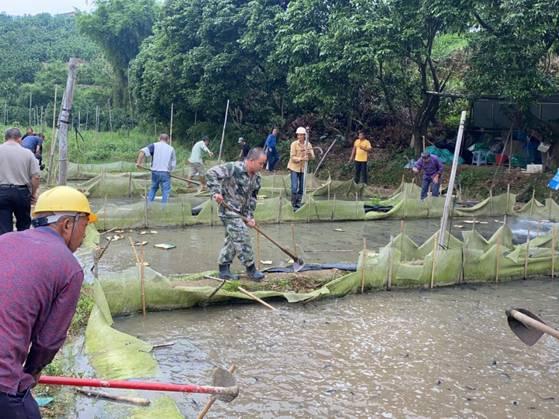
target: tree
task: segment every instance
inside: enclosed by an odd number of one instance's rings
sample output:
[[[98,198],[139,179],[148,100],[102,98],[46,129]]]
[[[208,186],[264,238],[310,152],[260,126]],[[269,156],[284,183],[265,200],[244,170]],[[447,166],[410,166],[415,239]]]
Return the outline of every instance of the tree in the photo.
[[[158,9],[155,0],[97,0],[95,10],[91,13],[83,13],[78,16],[78,24],[81,31],[95,41],[102,49],[107,59],[111,63],[116,79],[116,83],[114,87],[114,102],[117,106],[125,104],[127,100],[126,90],[128,83],[128,67],[130,62],[138,54],[142,41],[152,34],[152,29]]]

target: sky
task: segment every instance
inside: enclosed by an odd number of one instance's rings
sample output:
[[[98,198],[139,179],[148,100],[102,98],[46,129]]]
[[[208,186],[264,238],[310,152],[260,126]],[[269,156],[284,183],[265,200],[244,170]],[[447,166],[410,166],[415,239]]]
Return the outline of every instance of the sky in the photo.
[[[56,14],[70,12],[76,8],[82,10],[90,10],[94,0],[0,0],[0,13],[5,13],[9,15],[20,15],[29,14],[33,15],[41,13],[47,13]]]

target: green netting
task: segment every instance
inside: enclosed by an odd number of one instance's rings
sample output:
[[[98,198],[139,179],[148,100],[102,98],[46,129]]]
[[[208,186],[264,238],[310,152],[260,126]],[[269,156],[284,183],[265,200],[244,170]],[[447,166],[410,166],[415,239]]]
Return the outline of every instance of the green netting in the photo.
[[[408,219],[415,218],[425,218],[442,217],[444,206],[444,197],[429,197],[423,200],[421,200],[414,198],[402,198],[394,204],[393,208],[386,212],[377,212],[373,211],[369,212],[365,215],[365,218],[371,220],[377,219],[394,218]]]
[[[361,183],[357,185],[353,180],[341,181],[336,181],[329,178],[324,185],[321,186],[312,193],[312,197],[325,197],[329,200],[333,199],[350,200],[366,198],[371,198],[375,195],[371,187]]]
[[[475,231],[463,232],[464,242],[446,232],[444,250],[438,247],[438,232],[419,246],[405,234],[399,235],[378,251],[366,250],[359,254],[357,271],[327,282],[316,289],[304,292],[267,290],[261,288],[252,292],[260,298],[280,297],[291,303],[303,302],[326,297],[338,297],[351,293],[376,289],[445,286],[466,282],[492,282],[546,275],[551,272],[555,245],[550,235],[541,236],[521,245],[512,245],[512,231],[506,226],[502,226],[487,240]],[[111,328],[112,316],[141,312],[141,290],[137,267],[122,272],[109,274],[94,285],[95,306],[90,317],[86,331],[86,351],[95,369],[101,376],[109,378],[132,378],[147,377],[156,373],[157,365],[150,353],[151,345]],[[144,291],[147,311],[189,308],[204,303],[214,290],[216,284],[198,282],[209,272],[170,279],[146,267]],[[155,403],[150,409],[134,410],[134,417],[151,417],[165,413],[174,418],[179,412],[171,401],[166,399]],[[251,300],[247,296],[237,291],[234,285],[237,281],[231,281],[229,287],[222,288],[212,299],[213,303],[221,303],[233,300]]]
[[[481,216],[498,216],[514,214],[514,206],[516,202],[516,195],[511,193],[506,193],[495,196],[492,196],[469,208],[455,208],[455,216],[483,217]]]

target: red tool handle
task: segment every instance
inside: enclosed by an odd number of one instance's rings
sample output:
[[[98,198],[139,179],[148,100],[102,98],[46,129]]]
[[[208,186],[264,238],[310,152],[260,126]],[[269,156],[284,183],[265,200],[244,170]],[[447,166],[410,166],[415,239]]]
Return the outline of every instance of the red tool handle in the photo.
[[[175,392],[194,393],[219,394],[234,394],[238,393],[238,386],[226,387],[201,386],[190,384],[175,384],[152,382],[131,381],[121,380],[106,380],[87,378],[78,378],[58,376],[41,376],[39,380],[39,384],[50,385],[62,385],[84,387],[92,387],[113,388]]]

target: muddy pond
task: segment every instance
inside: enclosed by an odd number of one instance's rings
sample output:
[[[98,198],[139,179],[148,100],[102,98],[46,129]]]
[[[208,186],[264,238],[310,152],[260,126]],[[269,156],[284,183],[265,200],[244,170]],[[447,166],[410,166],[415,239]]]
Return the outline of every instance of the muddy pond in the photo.
[[[149,313],[146,319],[136,316],[115,319],[114,328],[153,343],[173,341],[174,345],[157,349],[153,353],[161,369],[156,380],[186,383],[209,384],[213,366],[237,365],[236,377],[242,393],[230,405],[217,401],[207,417],[271,418],[282,417],[390,417],[510,417],[527,418],[558,417],[559,342],[545,336],[533,347],[526,347],[509,329],[504,310],[509,307],[523,307],[535,312],[552,325],[559,325],[559,282],[543,279],[502,284],[370,293],[302,304],[275,303],[278,314],[257,305],[236,304],[169,312]],[[379,248],[400,232],[400,222],[390,220],[370,222],[295,224],[295,240],[309,262],[355,262],[364,236],[370,248]],[[223,239],[223,229],[218,226],[181,229],[158,229],[156,234],[130,233],[137,240],[146,240],[145,257],[153,268],[165,274],[193,272],[215,269],[215,260]],[[85,418],[127,417],[127,411],[115,404],[78,397],[72,417]],[[127,239],[112,243],[100,267],[100,273],[131,267],[133,260]],[[438,219],[405,222],[406,232],[419,244],[438,228]],[[202,395],[173,395],[184,417],[195,417],[208,398]],[[510,219],[516,241],[524,241],[528,226],[532,233],[548,230],[549,226]],[[265,230],[289,247],[292,242],[291,226],[283,225],[264,225]],[[286,262],[286,258],[261,239],[261,259],[273,260],[275,266]],[[492,218],[475,227],[487,237],[501,225]],[[173,243],[178,247],[167,251],[151,247],[157,242]],[[463,225],[463,219],[452,223]]]

